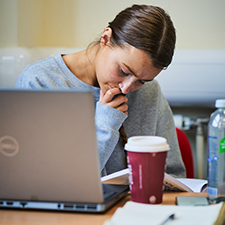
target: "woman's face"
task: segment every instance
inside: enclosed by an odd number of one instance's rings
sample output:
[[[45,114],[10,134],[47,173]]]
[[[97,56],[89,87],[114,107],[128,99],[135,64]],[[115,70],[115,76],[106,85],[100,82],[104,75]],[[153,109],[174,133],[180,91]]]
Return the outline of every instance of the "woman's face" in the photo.
[[[104,94],[107,90],[111,88],[118,87],[121,91],[121,93],[126,94],[131,91],[137,90],[140,87],[146,82],[151,81],[161,72],[161,69],[155,68],[152,64],[151,60],[147,53],[130,45],[126,45],[124,48],[118,47],[113,47],[106,44],[101,44],[100,49],[97,55],[95,63],[96,77],[100,88],[101,88]]]

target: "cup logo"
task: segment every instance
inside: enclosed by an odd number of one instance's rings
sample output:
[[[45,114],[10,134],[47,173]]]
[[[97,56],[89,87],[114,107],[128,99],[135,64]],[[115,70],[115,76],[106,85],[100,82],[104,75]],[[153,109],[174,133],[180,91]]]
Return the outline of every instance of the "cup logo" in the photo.
[[[3,136],[1,137],[0,138],[0,154],[1,152],[4,156],[11,157],[15,156],[19,151],[19,144],[17,140],[11,136]]]

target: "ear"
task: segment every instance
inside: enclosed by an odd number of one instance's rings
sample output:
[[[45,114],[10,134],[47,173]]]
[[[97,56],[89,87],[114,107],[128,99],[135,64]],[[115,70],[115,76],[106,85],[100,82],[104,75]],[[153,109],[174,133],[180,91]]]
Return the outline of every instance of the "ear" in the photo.
[[[108,27],[107,29],[106,27],[102,33],[101,38],[101,44],[103,45],[110,44],[110,39],[112,35],[112,29]]]

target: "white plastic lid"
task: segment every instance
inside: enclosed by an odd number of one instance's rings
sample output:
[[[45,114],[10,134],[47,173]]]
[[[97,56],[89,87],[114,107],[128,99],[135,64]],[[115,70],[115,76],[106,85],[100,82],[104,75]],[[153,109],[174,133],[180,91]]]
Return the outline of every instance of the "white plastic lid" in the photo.
[[[225,99],[217,99],[215,104],[216,108],[225,108]]]
[[[140,152],[152,152],[167,151],[171,149],[167,143],[167,141],[165,138],[156,136],[136,136],[128,138],[128,141],[125,146],[125,150],[129,151]]]

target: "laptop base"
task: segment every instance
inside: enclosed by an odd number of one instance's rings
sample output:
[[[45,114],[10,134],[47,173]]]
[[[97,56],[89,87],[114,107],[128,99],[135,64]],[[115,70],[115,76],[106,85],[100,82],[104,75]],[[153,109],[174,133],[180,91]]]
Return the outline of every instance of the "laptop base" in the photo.
[[[49,202],[31,201],[17,200],[19,201],[11,200],[4,200],[0,199],[0,209],[4,209],[33,210],[55,211],[62,212],[78,212],[99,213],[104,213],[110,208],[117,202],[123,198],[126,197],[129,190],[129,186],[125,185],[121,186],[122,185],[107,185],[107,188],[111,189],[115,189],[115,191],[110,191],[104,202],[95,204],[91,203],[83,203],[61,202]],[[104,190],[106,185],[107,184],[104,184]],[[118,191],[122,193],[118,194]]]

